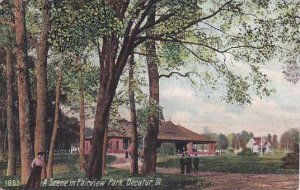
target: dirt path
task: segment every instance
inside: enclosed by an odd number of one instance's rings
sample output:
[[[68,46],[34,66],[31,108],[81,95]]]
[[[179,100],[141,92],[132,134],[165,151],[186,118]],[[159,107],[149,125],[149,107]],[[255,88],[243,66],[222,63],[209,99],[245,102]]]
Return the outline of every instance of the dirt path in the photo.
[[[123,170],[130,170],[131,166],[131,159],[129,158],[125,158],[124,154],[115,154],[117,155],[113,155],[117,158],[108,166],[115,168],[117,168]],[[142,166],[142,162],[139,161],[138,163],[139,169],[140,172]]]
[[[273,174],[239,174],[227,173],[205,172],[200,172],[196,174],[189,174],[191,175],[200,177],[211,183],[212,185],[204,190],[298,190],[299,176],[297,175]],[[126,170],[130,170],[130,158],[126,159],[125,160],[124,155],[119,155],[114,162],[112,162],[110,166],[120,169]],[[180,173],[179,168],[157,168],[157,172],[162,173]],[[139,161],[139,166],[143,165]]]
[[[202,172],[196,175],[206,180],[211,182],[213,184],[209,187],[205,189],[208,190],[255,190],[261,190],[259,189],[266,190],[284,190],[282,189],[290,190],[294,190],[298,189],[298,184],[299,180],[298,175],[270,174],[230,174],[222,173],[206,172]]]

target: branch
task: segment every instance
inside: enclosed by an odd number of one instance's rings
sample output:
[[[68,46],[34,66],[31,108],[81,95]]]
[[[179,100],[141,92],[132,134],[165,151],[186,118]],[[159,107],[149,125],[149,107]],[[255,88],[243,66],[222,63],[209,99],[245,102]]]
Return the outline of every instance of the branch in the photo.
[[[159,75],[159,79],[160,78],[164,77],[169,78],[174,75],[179,75],[181,77],[190,77],[188,76],[192,74],[199,75],[198,73],[194,72],[188,72],[183,74],[175,71],[172,72],[168,74],[163,74]]]
[[[206,20],[213,17],[223,10],[223,8],[230,4],[233,0],[231,0],[225,3],[217,10],[211,14],[207,16],[199,18],[186,24],[187,25],[180,29],[182,29],[177,32],[173,31],[167,33],[177,34],[183,31],[184,31],[194,25],[201,21]],[[135,41],[135,46],[137,46],[145,41],[148,38],[138,38],[136,42]],[[156,23],[150,26],[146,28],[148,28],[152,27],[168,19],[167,17],[165,18],[160,19],[162,20],[157,20],[157,21],[153,23]],[[167,34],[165,33],[163,33],[158,36],[158,37],[162,37],[163,36]],[[170,15],[168,16],[171,16],[171,12]],[[146,26],[145,24],[144,28]]]
[[[132,53],[139,55],[145,56],[149,56],[149,54],[135,51]]]
[[[236,36],[233,35],[228,33],[221,29],[216,27],[209,23],[201,21],[201,23],[205,24],[211,28],[216,30],[222,33],[232,37],[233,38],[240,39],[240,37]]]
[[[0,19],[0,24],[7,25],[11,27],[13,30],[15,27],[15,23],[13,23],[13,22]]]
[[[221,51],[224,53],[225,53],[232,49],[246,48],[253,49],[263,49],[267,47],[272,47],[275,45],[270,45],[262,46],[258,47],[249,45],[239,45],[241,46],[236,46],[230,47]]]
[[[191,55],[193,55],[198,59],[204,62],[209,63],[213,62],[213,60],[206,60],[197,55],[197,53],[196,53],[185,45],[186,44],[180,44],[185,48],[191,53],[193,54]]]
[[[135,33],[136,35],[141,25],[144,21],[153,6],[154,5],[160,0],[149,0],[149,1],[144,10],[144,11],[133,30]]]
[[[144,1],[139,3],[135,13],[136,15],[133,15],[129,21],[128,20],[128,25],[126,29],[121,49],[119,55],[120,55],[117,60],[117,73],[121,72],[127,62],[126,56],[123,55],[127,55],[132,53],[131,52],[134,48],[136,46],[132,47],[131,48],[131,44],[133,44],[138,30],[140,26],[141,25],[151,9],[151,7],[159,0],[149,0],[148,3],[149,4],[143,4]],[[140,14],[140,10],[144,7],[145,7],[143,12],[139,20],[137,20],[137,24],[133,27],[132,32],[131,30],[131,26],[132,28],[134,22],[135,16],[139,16],[137,15]],[[131,35],[128,34],[130,34],[130,30],[131,31]]]
[[[227,53],[229,50],[234,49],[243,48],[258,49],[262,49],[267,47],[271,47],[274,45],[272,45],[266,46],[268,45],[263,46],[255,47],[257,46],[245,45],[241,45],[229,47],[225,49],[221,50],[218,49],[213,47],[206,44],[199,43],[195,42],[179,40],[174,38],[171,39],[158,37],[149,36],[145,37],[147,36],[143,37],[140,38],[144,38],[149,39],[160,41],[167,42],[172,42],[186,44],[195,45],[205,47],[222,54]]]
[[[130,2],[130,0],[125,0],[123,3],[123,5],[120,12],[121,12],[121,17],[124,18],[126,12]]]
[[[213,17],[223,10],[223,8],[230,4],[232,1],[233,0],[231,0],[225,3],[217,10],[210,15],[203,17],[202,17],[191,22],[186,25],[183,29],[184,30],[194,25],[195,24],[196,24],[201,21],[209,19]]]
[[[148,29],[158,24],[167,20],[171,17],[175,15],[175,13],[169,13],[171,14],[164,15],[159,18],[159,19],[152,23],[148,23],[146,24],[138,30],[138,33],[144,32],[143,31]]]

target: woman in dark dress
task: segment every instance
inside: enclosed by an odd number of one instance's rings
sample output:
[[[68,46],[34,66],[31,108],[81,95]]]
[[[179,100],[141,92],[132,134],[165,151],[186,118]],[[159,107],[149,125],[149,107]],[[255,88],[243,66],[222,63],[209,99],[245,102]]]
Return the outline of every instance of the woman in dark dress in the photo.
[[[40,187],[41,179],[42,170],[45,165],[43,157],[44,153],[45,152],[39,152],[37,155],[36,159],[35,157],[31,164],[31,168],[32,168],[30,176],[27,183],[25,187],[25,190],[30,189],[38,189]]]

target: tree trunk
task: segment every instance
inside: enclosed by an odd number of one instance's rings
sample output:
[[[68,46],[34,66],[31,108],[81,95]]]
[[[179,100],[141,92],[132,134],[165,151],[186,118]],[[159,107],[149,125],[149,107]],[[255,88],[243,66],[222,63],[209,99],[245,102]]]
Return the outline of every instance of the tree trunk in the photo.
[[[5,160],[4,151],[4,138],[5,134],[4,136],[5,130],[5,119],[4,112],[2,112],[0,120],[1,121],[0,126],[0,161],[4,161]]]
[[[85,169],[85,146],[84,142],[85,136],[85,118],[84,101],[84,80],[82,71],[81,70],[80,77],[80,152],[80,170],[84,171]],[[80,59],[79,57],[78,59]]]
[[[97,103],[95,119],[94,126],[93,138],[91,151],[89,156],[88,169],[86,174],[88,179],[91,180],[97,179],[97,180],[101,179],[103,170],[103,152],[104,143],[105,131],[108,127],[109,116],[109,112],[116,90],[121,73],[116,73],[115,59],[118,51],[118,39],[115,37],[110,37],[108,38],[104,38],[102,48],[102,52],[100,58],[100,85]]]
[[[6,51],[7,75],[7,119],[8,139],[8,151],[7,172],[7,176],[11,176],[16,175],[16,169],[15,156],[16,158],[15,151],[15,141],[14,137],[15,133],[14,114],[13,95],[14,72],[14,68],[12,60],[12,53],[11,51],[7,49]]]
[[[147,133],[145,137],[144,156],[144,160],[141,173],[144,175],[151,174],[156,172],[157,144],[157,139],[159,127],[159,76],[157,62],[158,62],[156,53],[155,42],[154,40],[148,40],[145,45],[148,55],[146,60],[148,69],[149,81],[149,91],[150,95],[149,100],[150,111],[148,117],[148,126]],[[149,15],[147,22],[151,23],[155,22],[155,6]]]
[[[93,136],[92,147],[89,159],[88,169],[87,174],[87,178],[90,180],[96,179],[99,180],[101,179],[103,170],[103,149],[104,143],[105,131],[108,125],[109,113],[110,106],[112,102],[113,96],[114,95],[109,95],[106,93],[99,93],[98,100],[96,115],[95,120],[95,124]]]
[[[38,43],[38,47],[36,67],[37,94],[36,97],[37,101],[36,114],[35,132],[34,151],[36,155],[39,152],[46,152],[46,130],[48,114],[47,109],[48,98],[47,81],[47,66],[48,44],[47,40],[48,36],[48,32],[50,27],[50,16],[49,12],[50,6],[48,0],[43,0],[42,3],[43,8],[42,29],[40,36],[39,42]],[[46,178],[46,167],[44,167],[42,173],[42,179]]]
[[[8,144],[8,131],[6,123],[7,125],[7,116],[6,116],[4,121],[5,123],[6,128],[5,126],[4,139],[4,157],[7,158]],[[7,111],[7,108],[6,109]]]
[[[50,26],[49,21],[50,21],[49,10],[48,0],[42,0],[43,11],[42,26],[42,30],[38,44],[37,60],[36,65],[36,71],[37,91],[36,98],[37,100],[36,105],[37,103],[36,114],[35,139],[34,144],[34,151],[36,155],[39,152],[45,152],[45,146],[46,140],[45,135],[45,131],[47,124],[47,100],[48,95],[47,90],[47,66],[48,44],[47,42],[49,26]]]
[[[25,9],[23,0],[14,0],[15,10],[15,20],[16,42],[16,46],[17,68],[18,84],[19,106],[19,118],[20,138],[21,160],[21,184],[25,184],[27,182],[30,172],[30,167],[32,156],[32,149],[31,126],[31,115],[29,83],[28,67],[27,58],[26,40],[25,19]]]
[[[52,178],[53,176],[53,159],[55,147],[56,142],[57,132],[59,125],[59,112],[61,88],[62,80],[62,73],[61,68],[58,72],[56,87],[56,91],[55,108],[55,112],[54,125],[51,140],[49,152],[47,168],[47,178]]]
[[[103,37],[102,50],[100,57],[100,86],[98,96],[95,119],[92,146],[91,152],[89,156],[88,169],[86,176],[89,180],[96,179],[101,179],[102,175],[103,165],[103,151],[105,131],[108,127],[109,115],[110,108],[114,97],[116,92],[117,86],[121,75],[127,62],[129,56],[132,52],[136,44],[134,43],[138,32],[138,26],[130,34],[130,29],[126,31],[126,35],[123,39],[123,43],[119,49],[120,41],[118,35],[113,32]],[[123,21],[125,13],[129,5],[129,1],[125,1],[120,3],[116,3],[115,1],[104,1],[105,5],[113,9],[120,21]],[[141,22],[136,25],[140,26]],[[132,26],[131,24],[128,26]]]
[[[131,174],[134,175],[138,175],[139,170],[138,169],[138,140],[137,125],[136,110],[135,103],[134,84],[134,57],[132,54],[129,59],[129,95],[130,107],[131,121],[132,125],[131,138],[131,156],[132,154],[131,163]]]
[[[102,171],[102,176],[106,175],[107,173],[107,162],[106,158],[107,154],[108,142],[109,138],[108,140],[108,130],[106,127],[104,138],[103,152]]]

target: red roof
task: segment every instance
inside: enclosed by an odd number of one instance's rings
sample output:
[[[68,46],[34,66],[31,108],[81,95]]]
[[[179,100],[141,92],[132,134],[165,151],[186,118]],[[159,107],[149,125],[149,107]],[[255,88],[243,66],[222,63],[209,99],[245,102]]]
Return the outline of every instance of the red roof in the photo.
[[[261,137],[253,137],[254,141],[254,145],[261,146]],[[263,148],[264,147],[270,142],[266,140],[263,144]]]
[[[176,125],[170,121],[166,121],[168,122],[162,122],[159,129],[158,140],[161,141],[184,141],[184,142],[188,141],[192,141],[196,143],[202,143],[217,142],[204,136],[194,132],[180,125]]]
[[[168,122],[161,122],[161,124],[159,128],[158,141],[176,141],[189,142],[193,141],[195,143],[212,143],[216,142],[215,140],[211,140],[208,138],[204,136],[194,132],[180,125],[176,125],[170,121],[166,121]],[[115,128],[109,128],[109,138],[130,138],[131,136],[131,129],[132,127],[131,122],[124,120],[120,120],[117,127]],[[86,139],[91,139],[92,137],[92,133],[90,136],[86,137]]]

